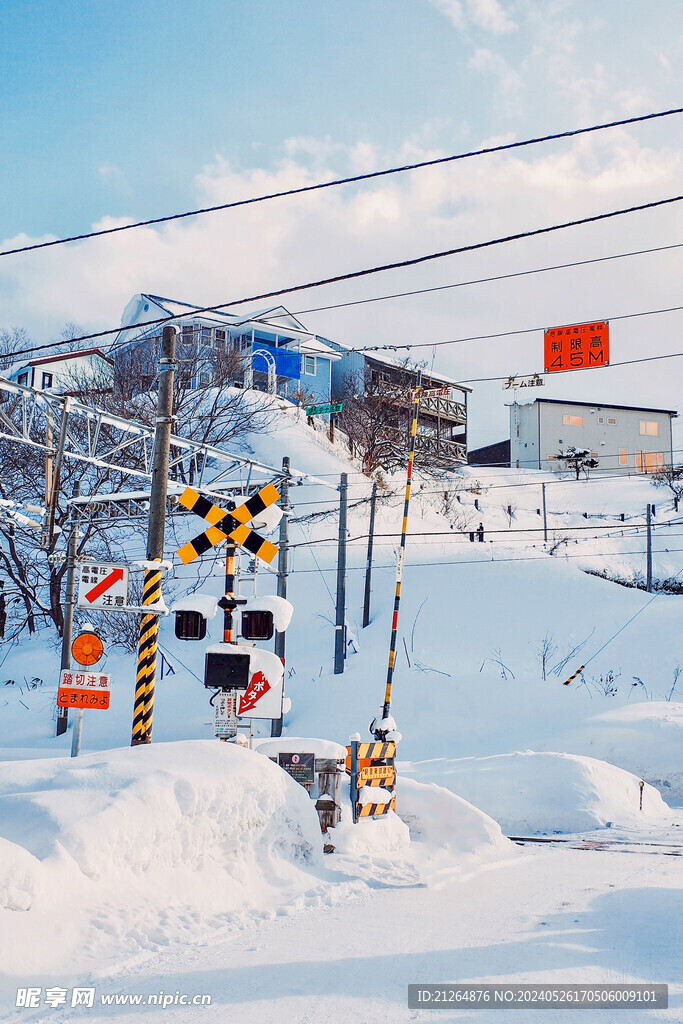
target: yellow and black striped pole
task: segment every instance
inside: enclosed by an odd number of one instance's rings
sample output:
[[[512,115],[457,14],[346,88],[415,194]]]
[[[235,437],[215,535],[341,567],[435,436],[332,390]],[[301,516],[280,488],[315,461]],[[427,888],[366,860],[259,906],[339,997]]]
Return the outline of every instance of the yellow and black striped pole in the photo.
[[[140,625],[137,672],[132,733],[132,745],[151,742],[151,738],[156,668],[159,619],[158,614],[144,614]],[[159,570],[146,569],[144,579],[142,605],[155,605],[161,600],[161,589],[162,571],[160,566]]]
[[[158,569],[148,564],[145,570],[142,606],[158,606],[161,598],[161,587],[170,445],[172,422],[176,329],[170,325],[163,328],[161,356],[159,363],[158,399],[152,471],[147,547],[147,563],[160,563]],[[131,746],[151,743],[159,619],[159,615],[156,611],[142,616],[140,628]]]
[[[408,457],[406,485],[404,503],[402,527],[397,564],[396,583],[387,676],[382,718],[384,719],[390,714],[391,693],[396,653],[397,631],[403,572],[405,557],[408,517],[418,418],[421,387],[421,371],[417,371],[416,385],[412,392],[413,407],[410,440],[410,449]],[[373,731],[376,739],[383,739],[383,730],[379,727]]]
[[[581,665],[577,670],[564,681],[563,685],[568,685],[585,669],[585,665]]]

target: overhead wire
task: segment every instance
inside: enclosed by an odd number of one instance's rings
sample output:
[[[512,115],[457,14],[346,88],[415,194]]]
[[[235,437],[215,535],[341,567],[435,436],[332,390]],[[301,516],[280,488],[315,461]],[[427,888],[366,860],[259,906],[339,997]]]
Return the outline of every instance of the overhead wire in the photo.
[[[18,254],[133,230],[138,228],[151,226],[255,204],[275,199],[293,196],[420,169],[442,165],[474,157],[514,150],[551,141],[575,137],[608,129],[649,121],[682,113],[683,108],[671,108],[666,110],[612,121],[585,127],[479,149],[456,154],[335,179],[328,181],[265,194],[258,196],[144,220],[17,247],[0,251],[0,257]]]
[[[432,253],[331,276],[304,283],[208,306],[191,308],[185,314],[171,314],[136,323],[129,328],[117,327],[81,335],[70,340],[69,344],[73,346],[81,342],[117,335],[126,330],[140,331],[144,328],[155,327],[178,320],[184,316],[197,316],[267,299],[278,298],[292,293],[357,279],[393,270],[408,268],[451,256],[476,251],[495,246],[539,236],[571,228],[670,205],[683,200],[683,194],[649,202],[534,229],[515,233]],[[14,355],[46,350],[65,345],[63,340],[15,350]],[[434,343],[429,343],[427,347],[434,347]]]

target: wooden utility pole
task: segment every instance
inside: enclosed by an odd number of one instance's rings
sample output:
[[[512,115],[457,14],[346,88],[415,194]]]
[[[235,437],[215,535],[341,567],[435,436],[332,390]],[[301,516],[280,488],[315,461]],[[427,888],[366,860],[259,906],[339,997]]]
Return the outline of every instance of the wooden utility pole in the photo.
[[[176,330],[173,326],[165,326],[163,330],[161,356],[159,364],[159,381],[147,546],[147,561],[161,563],[163,556],[170,445],[172,425]],[[140,625],[137,672],[131,745],[151,743],[159,618],[158,611],[143,615]],[[143,587],[142,606],[158,604],[161,599],[162,566],[157,569],[146,568]]]
[[[362,627],[364,628],[370,623],[370,611],[371,579],[373,547],[377,492],[377,483],[373,482],[371,495],[369,528],[366,565]]]
[[[347,530],[347,500],[348,478],[347,473],[341,473],[339,490],[340,494],[339,519],[338,548],[336,611],[334,673],[339,674],[344,672],[345,649],[345,602],[346,580],[346,552]]]
[[[284,513],[280,521],[277,579],[277,596],[286,599],[287,595],[288,561],[288,512],[290,507],[289,502],[289,482],[290,458],[285,456],[282,460],[282,477],[280,487],[281,496],[280,505]],[[276,631],[275,636],[274,653],[281,659],[284,669],[285,661],[285,632]],[[277,737],[282,735],[282,716],[278,719],[273,719],[271,725],[271,736]]]

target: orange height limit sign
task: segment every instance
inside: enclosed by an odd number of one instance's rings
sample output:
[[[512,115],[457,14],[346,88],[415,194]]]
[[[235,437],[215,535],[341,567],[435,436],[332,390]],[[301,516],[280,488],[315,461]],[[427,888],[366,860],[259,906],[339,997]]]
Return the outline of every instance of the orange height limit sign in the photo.
[[[544,333],[544,364],[546,373],[609,365],[609,322],[594,322],[547,329]]]

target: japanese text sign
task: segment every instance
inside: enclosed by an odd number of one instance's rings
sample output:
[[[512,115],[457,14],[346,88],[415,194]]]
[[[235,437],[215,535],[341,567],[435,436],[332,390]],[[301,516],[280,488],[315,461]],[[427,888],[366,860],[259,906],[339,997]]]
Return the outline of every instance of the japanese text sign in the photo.
[[[545,373],[605,366],[609,364],[609,322],[594,322],[547,329],[544,333],[544,357]]]
[[[110,700],[110,688],[111,676],[107,673],[83,671],[75,671],[68,669],[61,670],[57,699],[57,706],[62,707],[108,709]]]
[[[128,581],[128,567],[111,564],[81,563],[78,592],[78,606],[113,611],[124,611],[127,603]]]

